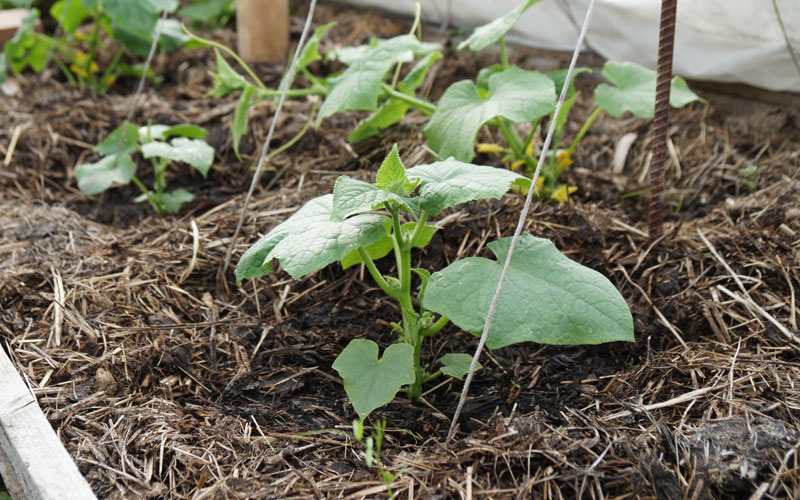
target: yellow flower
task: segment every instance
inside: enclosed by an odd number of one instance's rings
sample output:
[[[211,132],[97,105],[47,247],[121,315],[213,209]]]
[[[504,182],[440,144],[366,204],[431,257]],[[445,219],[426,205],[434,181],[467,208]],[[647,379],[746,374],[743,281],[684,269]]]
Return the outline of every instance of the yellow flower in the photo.
[[[551,195],[550,198],[562,204],[569,202],[571,205],[573,202],[570,197],[571,194],[577,191],[577,186],[567,186],[566,184],[562,184],[555,189]]]
[[[89,56],[84,52],[80,51],[76,51],[74,54],[74,60],[76,64],[82,64],[87,60]]]
[[[518,160],[512,163],[510,167],[511,170],[514,170],[520,166],[525,164],[526,162],[523,158],[522,160]]]
[[[85,33],[80,32],[76,32],[74,35],[74,39],[78,41],[86,41],[87,39],[87,37]]]
[[[538,195],[540,194],[545,181],[544,177],[539,177],[537,178],[536,185],[534,191],[534,193]]]
[[[104,82],[105,84],[110,86],[111,85],[116,81],[116,76],[114,75],[108,75],[104,80]]]
[[[534,148],[534,142],[532,139],[528,144],[526,148],[526,152],[529,156],[533,156]]]
[[[479,143],[477,147],[477,153],[483,153],[496,154],[504,152],[506,150],[498,144],[488,143]]]
[[[69,67],[72,72],[81,77],[85,79],[89,76],[88,75],[84,68],[81,67],[75,64],[71,64]]]
[[[94,74],[98,72],[99,71],[99,67],[97,63],[94,61],[92,61],[89,66],[89,72],[92,74]]]
[[[570,156],[569,152],[567,150],[563,150],[557,153],[557,164],[560,169],[564,169],[573,163]]]

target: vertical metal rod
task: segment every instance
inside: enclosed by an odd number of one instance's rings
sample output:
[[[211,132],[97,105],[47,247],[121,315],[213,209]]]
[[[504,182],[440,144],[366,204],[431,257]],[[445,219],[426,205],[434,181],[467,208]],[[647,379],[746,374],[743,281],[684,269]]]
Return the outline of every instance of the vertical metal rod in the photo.
[[[662,198],[664,190],[665,166],[667,155],[667,137],[669,125],[670,99],[670,88],[672,76],[672,69],[677,0],[662,0],[658,53],[656,97],[654,121],[653,155],[650,171],[649,233],[651,238],[658,238],[663,232],[663,209]]]

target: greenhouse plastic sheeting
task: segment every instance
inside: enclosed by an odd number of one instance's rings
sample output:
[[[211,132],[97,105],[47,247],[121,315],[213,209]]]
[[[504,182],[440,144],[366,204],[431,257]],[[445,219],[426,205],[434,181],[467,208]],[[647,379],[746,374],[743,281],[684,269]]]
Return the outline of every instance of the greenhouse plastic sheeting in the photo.
[[[678,4],[674,61],[674,73],[692,79],[727,82],[739,82],[776,91],[800,91],[800,69],[793,60],[789,43],[800,57],[800,0],[680,0]],[[633,61],[655,69],[661,1],[657,0],[597,0],[587,38],[587,46],[609,60]],[[508,40],[540,48],[556,50],[573,50],[590,0],[542,0],[526,12],[509,35]],[[518,0],[422,0],[423,21],[469,27],[483,24],[507,12],[517,5]],[[410,16],[413,12],[413,0],[350,0],[353,4],[376,7]]]

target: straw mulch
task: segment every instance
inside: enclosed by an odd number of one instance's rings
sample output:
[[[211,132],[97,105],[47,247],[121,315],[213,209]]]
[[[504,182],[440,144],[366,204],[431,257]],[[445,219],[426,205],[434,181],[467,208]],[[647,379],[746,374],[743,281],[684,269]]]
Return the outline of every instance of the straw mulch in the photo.
[[[244,165],[234,161],[227,132],[234,100],[206,101],[208,54],[182,53],[190,68],[163,89],[147,91],[136,120],[166,123],[192,122],[208,127],[219,158],[207,182],[179,169],[170,182],[198,195],[180,216],[158,218],[130,200],[137,194],[128,187],[88,201],[77,191],[72,172],[76,164],[93,157],[89,147],[115,127],[125,113],[130,95],[86,96],[55,81],[23,80],[24,94],[0,102],[7,124],[0,132],[1,153],[6,155],[15,127],[23,127],[10,164],[0,170],[0,342],[34,392],[54,428],[100,498],[387,498],[389,494],[375,467],[365,466],[363,449],[341,432],[310,433],[324,429],[347,431],[354,416],[331,363],[351,338],[367,337],[387,346],[398,311],[357,268],[342,271],[336,265],[295,282],[282,272],[238,286],[222,263],[238,218],[251,165],[272,113],[269,104],[255,110]],[[645,196],[619,197],[642,187],[648,160],[650,123],[627,119],[601,118],[582,146],[567,179],[580,187],[574,206],[537,203],[529,217],[529,232],[550,238],[570,257],[604,273],[616,284],[632,308],[637,336],[634,344],[560,347],[525,344],[486,353],[454,443],[443,442],[462,384],[451,380],[432,387],[416,405],[400,399],[373,415],[389,421],[382,462],[397,478],[390,490],[397,498],[796,498],[800,491],[800,383],[797,294],[800,290],[800,130],[796,111],[763,106],[756,114],[730,115],[712,104],[698,104],[673,114],[674,159],[668,175],[672,203],[664,237],[652,242],[645,231]],[[342,172],[368,180],[392,143],[397,141],[407,166],[429,160],[414,115],[381,139],[350,147],[341,138],[358,116],[334,119],[276,159],[248,211],[232,265],[248,245],[311,198],[328,191]],[[467,255],[486,254],[485,242],[512,233],[522,200],[509,194],[500,202],[473,203],[439,218],[445,228],[418,259],[435,268]],[[451,327],[432,338],[423,355],[429,362],[442,352],[471,352],[477,339]],[[278,144],[301,129],[311,103],[292,101],[280,127]],[[361,22],[358,13],[328,9],[325,15],[340,18],[342,39]],[[620,171],[613,172],[613,156],[626,132],[637,136]],[[461,58],[457,69],[441,66],[438,79],[464,78]],[[751,164],[763,167],[748,186],[739,170]],[[576,109],[575,133],[590,109],[586,99]]]

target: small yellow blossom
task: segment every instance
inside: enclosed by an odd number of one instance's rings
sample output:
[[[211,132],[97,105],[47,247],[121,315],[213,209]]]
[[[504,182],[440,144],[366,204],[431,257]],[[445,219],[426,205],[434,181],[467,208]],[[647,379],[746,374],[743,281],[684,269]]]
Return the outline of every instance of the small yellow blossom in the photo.
[[[529,156],[533,156],[534,150],[534,142],[532,139],[528,144],[526,148],[526,152]]]
[[[570,197],[570,195],[577,191],[577,186],[567,186],[566,184],[562,184],[555,189],[551,195],[550,198],[562,204],[568,202],[571,204],[573,203]]]
[[[560,169],[564,169],[573,163],[573,162],[569,153],[567,150],[563,150],[557,153],[557,164]]]
[[[77,75],[85,79],[89,76],[88,75],[84,68],[81,67],[76,64],[71,64],[69,67],[72,72]]]
[[[78,41],[86,41],[87,39],[87,37],[85,33],[80,32],[76,32],[74,35],[74,39]]]
[[[544,177],[539,177],[537,178],[536,185],[534,191],[535,194],[540,195],[545,181]]]
[[[112,85],[116,80],[116,76],[114,75],[109,75],[105,77],[104,81],[105,85]]]
[[[84,52],[80,51],[76,51],[74,54],[74,60],[76,64],[83,64],[89,57],[89,55]]]
[[[92,61],[89,66],[89,73],[94,74],[98,72],[99,72],[99,68],[98,64],[94,61]]]
[[[496,154],[504,152],[506,150],[498,144],[490,143],[479,143],[477,147],[477,153],[483,153]]]
[[[524,165],[526,162],[523,158],[522,160],[518,160],[512,163],[510,167],[511,170],[514,170],[520,166]]]

